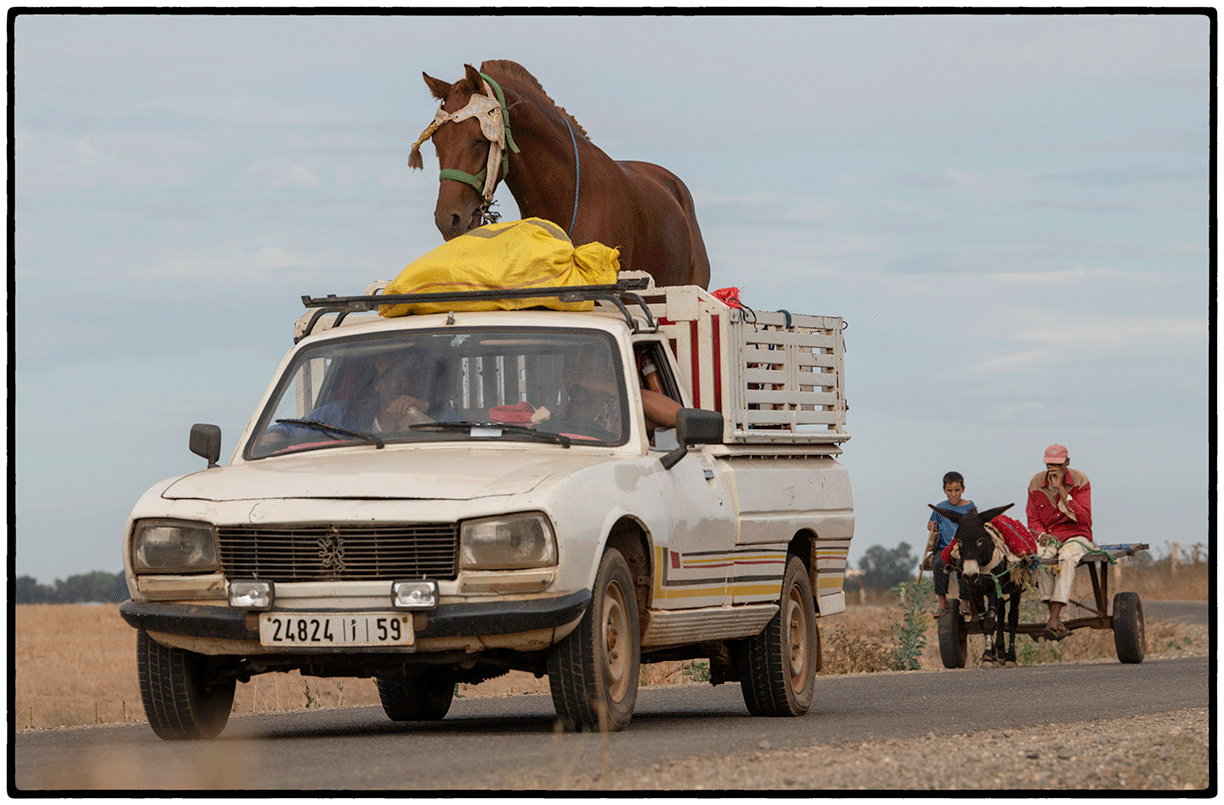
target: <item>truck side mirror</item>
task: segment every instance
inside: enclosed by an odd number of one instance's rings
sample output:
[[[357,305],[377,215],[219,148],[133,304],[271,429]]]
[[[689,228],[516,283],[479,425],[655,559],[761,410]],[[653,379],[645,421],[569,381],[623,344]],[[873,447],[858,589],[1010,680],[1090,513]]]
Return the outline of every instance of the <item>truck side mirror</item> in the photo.
[[[221,442],[221,430],[218,426],[210,424],[194,424],[190,430],[189,446],[190,452],[205,458],[208,462],[208,468],[217,467],[220,454]]]
[[[675,430],[678,447],[661,457],[660,461],[665,469],[670,469],[686,455],[688,446],[698,444],[720,444],[723,438],[724,422],[722,414],[718,412],[691,408],[682,408],[677,413]]]

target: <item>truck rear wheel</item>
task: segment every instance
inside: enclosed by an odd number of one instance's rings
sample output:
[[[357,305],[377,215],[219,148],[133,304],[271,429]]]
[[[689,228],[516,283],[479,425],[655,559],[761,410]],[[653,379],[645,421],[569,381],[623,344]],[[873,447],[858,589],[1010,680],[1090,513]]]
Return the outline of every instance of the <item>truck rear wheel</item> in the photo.
[[[212,672],[216,662],[209,657],[180,649],[161,645],[142,629],[137,632],[138,673],[144,710],[155,735],[166,740],[212,739],[219,735],[226,725],[233,703],[237,683],[235,679],[219,682],[214,682]]]
[[[443,719],[448,712],[453,699],[455,683],[448,678],[431,676],[409,676],[404,670],[392,674],[380,675],[375,679],[381,703],[386,714],[392,721],[435,721]]]
[[[1145,655],[1145,633],[1141,601],[1139,595],[1134,592],[1120,592],[1114,596],[1112,621],[1116,652],[1120,663],[1141,663]]]
[[[548,669],[551,693],[557,714],[568,729],[583,730],[617,731],[627,726],[631,719],[636,700],[640,668],[640,630],[636,597],[628,564],[618,549],[610,548],[603,555],[596,577],[591,601],[582,619],[573,632],[549,650]]]
[[[813,700],[816,665],[817,638],[815,608],[811,586],[806,567],[798,557],[793,555],[788,558],[784,577],[779,611],[760,634],[745,640],[740,653],[741,686],[745,702],[750,713],[763,716],[799,716],[806,713]]]
[[[967,631],[961,609],[961,601],[957,599],[949,599],[949,609],[939,617],[937,629],[941,659],[945,668],[965,668],[968,656]]]

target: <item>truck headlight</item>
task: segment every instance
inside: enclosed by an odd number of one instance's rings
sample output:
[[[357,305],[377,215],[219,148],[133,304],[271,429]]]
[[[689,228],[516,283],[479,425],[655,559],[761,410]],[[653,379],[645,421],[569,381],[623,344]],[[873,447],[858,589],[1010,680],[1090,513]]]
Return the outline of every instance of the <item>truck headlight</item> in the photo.
[[[461,525],[460,567],[464,569],[485,570],[510,570],[555,565],[557,553],[553,530],[547,517],[541,513],[526,514],[465,521]]]
[[[220,569],[214,528],[209,524],[175,520],[150,519],[138,521],[135,526],[132,544],[132,559],[134,572],[165,573],[216,571]]]

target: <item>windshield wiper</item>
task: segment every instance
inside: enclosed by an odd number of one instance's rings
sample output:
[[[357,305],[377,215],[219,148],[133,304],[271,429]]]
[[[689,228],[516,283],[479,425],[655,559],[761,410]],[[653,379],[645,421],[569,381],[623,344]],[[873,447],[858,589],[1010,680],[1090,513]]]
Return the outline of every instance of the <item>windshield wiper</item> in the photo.
[[[348,429],[320,421],[307,419],[277,419],[276,423],[299,426],[321,431],[341,434],[360,439],[375,445],[378,450],[384,448],[385,442],[375,434]]]
[[[526,426],[502,423],[461,421],[462,422],[435,422],[414,424],[409,426],[409,430],[433,431],[437,432],[452,431],[471,431],[475,429],[499,430],[499,436],[503,434],[528,437],[534,440],[558,444],[567,448],[571,446],[571,438],[562,434],[540,431]]]

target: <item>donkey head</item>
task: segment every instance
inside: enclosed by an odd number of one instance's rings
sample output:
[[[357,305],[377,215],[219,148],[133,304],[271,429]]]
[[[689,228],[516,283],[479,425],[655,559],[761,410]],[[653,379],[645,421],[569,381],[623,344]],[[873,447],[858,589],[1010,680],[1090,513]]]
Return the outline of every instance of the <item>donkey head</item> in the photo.
[[[1008,504],[978,513],[974,507],[964,514],[930,505],[937,513],[958,524],[954,539],[960,545],[959,550],[962,565],[961,573],[968,578],[973,578],[993,566],[995,548],[993,540],[984,525],[1008,509],[1015,504]]]

